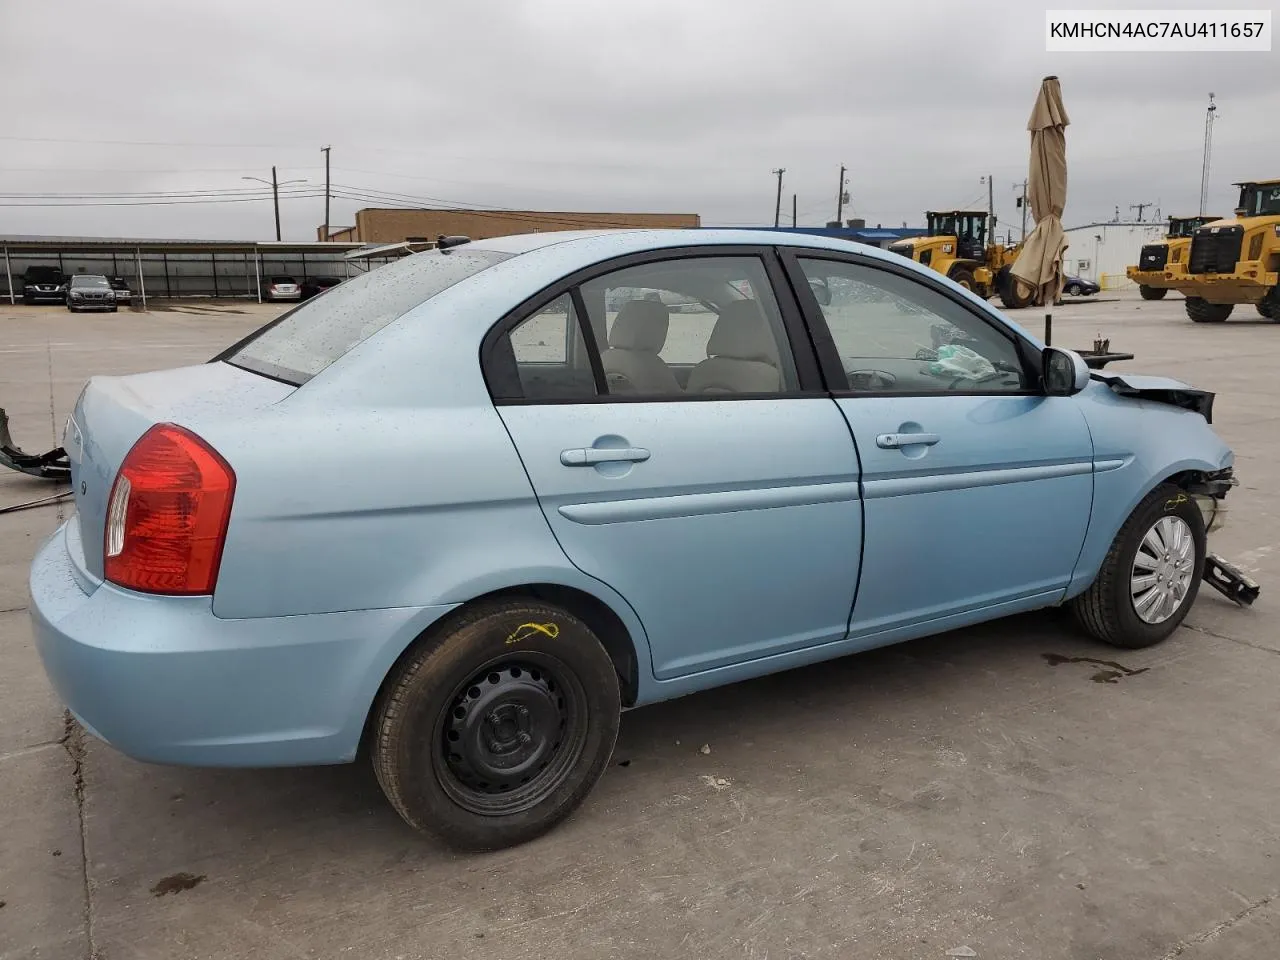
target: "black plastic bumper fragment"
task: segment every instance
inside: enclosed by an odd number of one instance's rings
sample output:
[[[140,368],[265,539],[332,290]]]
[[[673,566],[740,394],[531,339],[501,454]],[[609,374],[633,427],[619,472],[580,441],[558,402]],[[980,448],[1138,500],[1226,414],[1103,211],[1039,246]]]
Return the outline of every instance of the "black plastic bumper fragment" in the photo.
[[[1209,554],[1205,560],[1203,575],[1204,581],[1230,599],[1243,606],[1250,606],[1260,594],[1260,585],[1246,575],[1243,571],[1214,554]]]
[[[8,428],[8,418],[3,408],[0,408],[0,465],[36,477],[57,481],[68,481],[70,477],[69,461],[64,450],[60,447],[39,455],[29,454],[19,448],[14,444]]]

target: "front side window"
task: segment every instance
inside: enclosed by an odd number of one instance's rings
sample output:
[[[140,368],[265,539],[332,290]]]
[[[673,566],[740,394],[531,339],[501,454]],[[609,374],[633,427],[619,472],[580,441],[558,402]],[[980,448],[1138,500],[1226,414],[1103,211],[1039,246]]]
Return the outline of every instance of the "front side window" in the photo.
[[[924,283],[892,272],[840,261],[801,257],[799,264],[811,284],[825,284],[830,302],[821,307],[851,392],[929,394],[953,392],[1016,393],[1030,388],[1015,343],[1008,335]]]

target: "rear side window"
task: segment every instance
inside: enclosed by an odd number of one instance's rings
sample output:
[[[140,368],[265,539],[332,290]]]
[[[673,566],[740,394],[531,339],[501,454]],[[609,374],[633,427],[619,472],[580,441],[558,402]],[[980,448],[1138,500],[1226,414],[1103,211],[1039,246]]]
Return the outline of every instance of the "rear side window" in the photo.
[[[505,259],[510,255],[484,250],[454,249],[447,253],[429,251],[409,256],[333,287],[324,296],[310,299],[216,358],[251,371],[300,386],[381,329],[415,307],[449,287]]]

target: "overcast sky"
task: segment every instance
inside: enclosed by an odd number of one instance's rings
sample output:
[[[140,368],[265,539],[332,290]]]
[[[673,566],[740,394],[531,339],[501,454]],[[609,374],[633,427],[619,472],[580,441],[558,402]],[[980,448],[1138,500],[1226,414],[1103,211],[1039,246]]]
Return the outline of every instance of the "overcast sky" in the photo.
[[[785,167],[784,220],[796,192],[801,223],[819,224],[833,217],[839,164],[847,164],[852,201],[845,214],[884,224],[921,223],[923,210],[986,203],[985,174],[994,174],[996,213],[1004,223],[1018,217],[1013,201],[1028,162],[1027,120],[1041,77],[1058,74],[1069,114],[1067,226],[1129,213],[1130,203],[1158,203],[1165,214],[1197,210],[1207,92],[1218,97],[1210,208],[1228,216],[1235,202],[1232,180],[1280,175],[1280,52],[1226,54],[1046,54],[1043,6],[1034,3],[818,0],[367,0],[363,3],[291,0],[111,0],[0,0],[0,85],[8,92],[0,143],[0,194],[74,194],[255,189],[246,175],[323,183],[322,146],[330,143],[335,184],[447,202],[538,209],[696,212],[706,225],[772,223],[776,167]],[[273,234],[270,200],[218,204],[0,208],[0,233],[258,240]],[[282,202],[284,239],[312,239],[323,218],[323,199],[287,196]],[[356,208],[380,204],[337,199],[330,223],[348,225]]]

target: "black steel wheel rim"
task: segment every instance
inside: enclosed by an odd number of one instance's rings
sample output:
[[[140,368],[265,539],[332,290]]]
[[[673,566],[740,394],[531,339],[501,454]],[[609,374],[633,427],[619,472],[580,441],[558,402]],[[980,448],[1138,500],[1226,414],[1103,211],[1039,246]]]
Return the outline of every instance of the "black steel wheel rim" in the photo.
[[[458,686],[442,710],[433,732],[432,765],[438,782],[454,802],[473,814],[502,817],[530,810],[553,793],[576,765],[586,741],[588,711],[585,690],[573,671],[555,657],[527,650],[517,657],[495,658],[479,668],[469,680]]]

